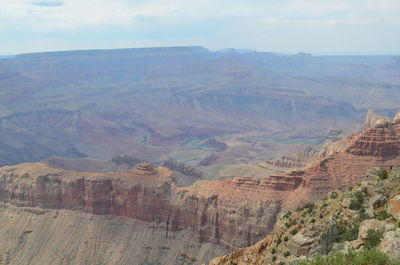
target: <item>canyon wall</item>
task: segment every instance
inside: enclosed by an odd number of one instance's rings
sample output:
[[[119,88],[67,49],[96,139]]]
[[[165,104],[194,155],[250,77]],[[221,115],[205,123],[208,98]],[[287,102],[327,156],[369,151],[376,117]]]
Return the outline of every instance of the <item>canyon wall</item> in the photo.
[[[152,168],[150,164],[141,164],[135,169],[127,172],[107,173],[93,173],[63,170],[51,168],[44,164],[37,163],[8,167],[3,167],[0,171],[0,192],[2,201],[18,206],[29,207],[37,207],[47,209],[63,209],[78,210],[98,215],[108,215],[125,217],[164,226],[167,234],[171,231],[179,231],[190,228],[198,242],[208,242],[225,245],[232,248],[249,245],[257,241],[267,233],[272,230],[276,215],[280,210],[280,202],[268,197],[260,196],[238,202],[237,192],[241,191],[245,198],[256,189],[260,194],[265,195],[264,189],[279,190],[291,190],[295,187],[298,180],[285,182],[280,176],[278,181],[262,180],[256,184],[245,179],[228,180],[223,182],[205,182],[189,188],[176,187],[171,171],[163,167]]]
[[[394,120],[379,120],[375,125],[332,145],[325,150],[325,156],[303,170],[293,171],[284,175],[259,178],[237,178],[220,181],[199,181],[188,187],[177,186],[172,172],[165,167],[155,167],[146,163],[139,164],[136,168],[126,172],[113,172],[91,173],[52,168],[44,163],[24,164],[0,168],[0,200],[8,206],[37,209],[61,210],[113,217],[139,221],[152,227],[157,227],[165,231],[165,237],[188,230],[191,235],[190,243],[199,243],[212,244],[232,249],[253,244],[270,233],[282,208],[294,208],[302,204],[322,198],[331,190],[347,188],[361,182],[368,169],[378,166],[383,167],[400,164],[400,118],[398,114]]]

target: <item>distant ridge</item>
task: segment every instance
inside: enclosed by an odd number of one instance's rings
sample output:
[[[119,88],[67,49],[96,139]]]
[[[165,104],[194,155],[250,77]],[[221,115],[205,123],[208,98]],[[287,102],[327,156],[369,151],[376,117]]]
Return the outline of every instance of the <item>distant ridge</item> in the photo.
[[[189,51],[201,53],[202,52],[210,52],[209,50],[201,46],[172,46],[170,47],[155,47],[133,48],[127,48],[105,49],[72,50],[62,51],[54,51],[31,53],[23,53],[18,55],[14,55],[10,58],[18,56],[18,57],[35,56],[63,55],[75,55],[90,54],[94,55],[105,54],[114,54],[130,52],[131,53],[156,52],[168,52],[166,51],[175,52],[185,52]]]

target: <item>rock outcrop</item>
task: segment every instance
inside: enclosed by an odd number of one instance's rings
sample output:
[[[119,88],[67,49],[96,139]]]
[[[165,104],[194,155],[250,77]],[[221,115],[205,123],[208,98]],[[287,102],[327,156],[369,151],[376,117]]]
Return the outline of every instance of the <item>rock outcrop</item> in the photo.
[[[366,179],[357,187],[343,192],[337,191],[332,192],[322,200],[315,203],[311,203],[293,212],[289,211],[281,215],[273,231],[269,236],[250,247],[237,250],[225,256],[214,259],[208,264],[213,265],[255,265],[294,264],[311,257],[316,254],[325,255],[341,251],[345,252],[349,249],[364,249],[377,248],[391,257],[396,259],[400,259],[400,229],[397,220],[386,211],[392,202],[397,200],[400,190],[400,166],[389,169],[388,177],[382,179],[377,170],[370,170],[366,175]],[[372,202],[376,196],[388,197],[390,201],[385,201],[379,206],[372,208]],[[346,200],[350,200],[350,206],[347,206]]]
[[[280,203],[265,196],[264,189],[269,189],[272,196],[274,190],[290,190],[294,188],[299,180],[295,178],[287,180],[283,179],[273,182],[259,179],[258,186],[252,182],[246,184],[247,179],[237,179],[220,182],[204,182],[189,188],[176,187],[171,171],[163,167],[154,168],[151,164],[143,163],[128,172],[94,173],[71,171],[51,168],[44,164],[38,163],[7,167],[3,167],[0,171],[0,188],[1,200],[14,205],[26,207],[37,207],[49,209],[67,209],[78,210],[99,215],[109,215],[126,217],[150,223],[154,223],[165,228],[166,233],[191,228],[198,242],[211,242],[233,248],[249,245],[259,240],[272,230],[276,216],[280,210]],[[242,193],[244,199],[239,201],[237,195],[238,191]]]
[[[138,164],[135,168],[125,172],[103,172],[91,173],[52,168],[42,163],[4,167],[0,169],[0,198],[2,202],[15,206],[48,209],[63,209],[76,210],[93,214],[123,217],[138,220],[164,229],[167,237],[171,233],[188,229],[192,231],[194,241],[202,243],[211,243],[221,245],[231,249],[248,246],[260,240],[272,232],[277,216],[283,210],[292,209],[322,198],[331,190],[348,188],[360,183],[364,179],[368,169],[372,167],[387,167],[400,163],[400,125],[396,119],[390,122],[380,123],[355,135],[349,137],[328,147],[323,157],[303,170],[293,171],[287,174],[269,176],[262,178],[237,178],[220,181],[199,181],[188,187],[180,187],[176,184],[172,171],[164,167],[155,167],[147,163]],[[303,252],[306,247],[294,240],[292,246],[298,245],[298,253]],[[316,231],[309,231],[304,238],[309,237]]]

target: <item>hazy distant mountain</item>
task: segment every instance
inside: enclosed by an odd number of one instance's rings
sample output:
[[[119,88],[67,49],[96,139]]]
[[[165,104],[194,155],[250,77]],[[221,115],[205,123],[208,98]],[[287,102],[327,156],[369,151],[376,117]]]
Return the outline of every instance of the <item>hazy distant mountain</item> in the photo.
[[[358,108],[394,109],[398,107],[400,82],[397,70],[387,67],[392,58],[385,56],[313,56],[309,54],[286,55],[236,50],[213,52],[201,47],[173,47],[133,49],[55,52],[19,55],[11,58],[0,60],[0,165],[39,160],[54,155],[68,157],[88,156],[107,159],[120,154],[130,154],[145,160],[159,161],[173,158],[179,161],[187,160],[194,165],[217,151],[205,144],[206,139],[218,137],[224,142],[233,135],[247,135],[235,140],[248,147],[256,142],[263,141],[272,144],[270,136],[286,132],[286,136],[298,139],[317,138],[326,134],[329,129],[347,125],[359,120],[363,111]],[[227,153],[233,150],[246,157],[237,144],[228,144]],[[258,133],[267,135],[261,140],[252,137]],[[256,153],[260,151],[260,147],[254,148]]]

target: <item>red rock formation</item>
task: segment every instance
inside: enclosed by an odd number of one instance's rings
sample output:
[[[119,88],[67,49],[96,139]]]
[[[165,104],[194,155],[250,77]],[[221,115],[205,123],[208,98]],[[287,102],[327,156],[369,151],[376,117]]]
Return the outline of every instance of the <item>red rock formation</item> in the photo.
[[[0,192],[2,200],[19,206],[39,207],[57,209],[71,209],[85,211],[93,214],[122,216],[148,222],[165,228],[167,232],[188,228],[192,229],[199,242],[209,242],[218,243],[231,247],[245,246],[253,243],[262,238],[266,232],[271,231],[276,216],[280,209],[280,203],[276,203],[267,197],[260,196],[239,202],[232,195],[240,191],[246,198],[255,192],[263,195],[262,190],[271,185],[268,181],[261,180],[259,187],[252,184],[247,186],[243,183],[247,179],[218,182],[205,182],[200,185],[188,188],[177,187],[174,182],[171,171],[163,167],[154,168],[149,164],[140,164],[134,169],[127,172],[109,173],[93,173],[63,170],[51,168],[44,164],[23,164],[11,167],[4,167],[0,169]],[[260,222],[260,216],[265,220]],[[294,186],[289,180],[289,185]]]
[[[127,172],[107,173],[92,173],[54,169],[42,163],[0,168],[0,200],[20,206],[81,210],[95,214],[120,216],[137,219],[164,228],[167,232],[190,228],[199,242],[211,242],[224,245],[231,248],[247,246],[256,242],[271,232],[281,207],[294,208],[301,204],[324,197],[329,190],[345,188],[360,183],[369,168],[377,166],[387,166],[400,163],[400,118],[388,122],[380,122],[375,126],[332,145],[325,151],[325,157],[314,163],[304,170],[294,171],[286,175],[261,178],[237,178],[221,181],[200,181],[189,187],[176,187],[171,171],[163,167],[154,168],[149,164],[140,164],[134,169]]]

